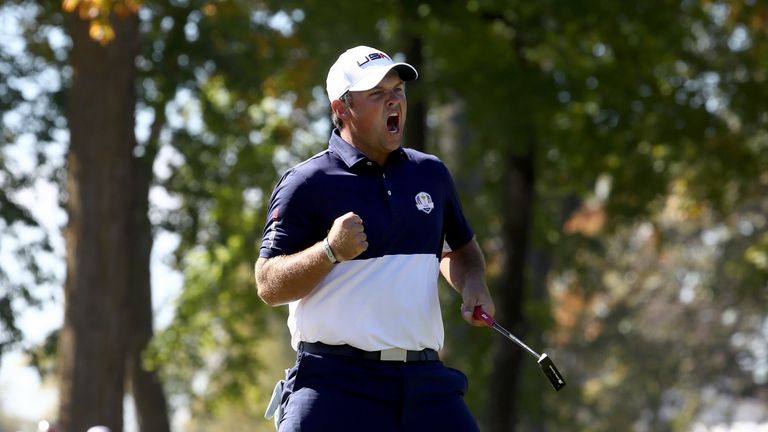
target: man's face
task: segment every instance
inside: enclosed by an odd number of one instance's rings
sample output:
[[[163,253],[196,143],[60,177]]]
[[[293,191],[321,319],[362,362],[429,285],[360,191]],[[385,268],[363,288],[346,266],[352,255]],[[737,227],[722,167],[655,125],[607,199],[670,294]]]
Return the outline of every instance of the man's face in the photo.
[[[407,105],[404,82],[400,78],[397,72],[392,69],[382,80],[379,84],[370,90],[355,92],[351,92],[352,98],[351,106],[347,107],[346,115],[343,119],[345,126],[342,130],[342,137],[371,159],[383,166],[389,153],[399,148],[401,144],[406,115]]]

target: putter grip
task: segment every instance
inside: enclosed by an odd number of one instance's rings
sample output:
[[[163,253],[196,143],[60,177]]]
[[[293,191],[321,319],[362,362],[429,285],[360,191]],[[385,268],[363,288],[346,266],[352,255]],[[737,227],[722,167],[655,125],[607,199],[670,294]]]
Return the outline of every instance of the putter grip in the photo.
[[[480,320],[484,322],[489,326],[493,326],[495,322],[494,318],[484,311],[481,305],[477,305],[474,309],[473,314],[473,319]]]

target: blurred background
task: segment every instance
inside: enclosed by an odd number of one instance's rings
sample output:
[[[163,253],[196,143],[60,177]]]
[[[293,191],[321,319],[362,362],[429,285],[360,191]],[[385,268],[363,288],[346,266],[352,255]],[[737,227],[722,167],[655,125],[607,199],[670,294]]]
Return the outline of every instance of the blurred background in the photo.
[[[453,172],[467,213],[486,256],[498,321],[536,350],[553,358],[569,384],[556,394],[529,355],[491,330],[466,326],[459,318],[459,298],[444,286],[441,290],[446,331],[445,362],[466,372],[471,381],[467,399],[485,431],[768,431],[768,3],[762,0],[557,1],[471,0],[272,1],[268,0],[3,0],[0,15],[0,431],[81,431],[100,423],[119,431],[273,431],[263,414],[274,384],[294,361],[285,324],[287,307],[267,308],[257,297],[252,273],[265,220],[265,206],[275,182],[288,167],[325,148],[331,125],[324,83],[328,67],[347,47],[372,45],[416,66],[421,77],[409,85],[406,145],[438,155]]]

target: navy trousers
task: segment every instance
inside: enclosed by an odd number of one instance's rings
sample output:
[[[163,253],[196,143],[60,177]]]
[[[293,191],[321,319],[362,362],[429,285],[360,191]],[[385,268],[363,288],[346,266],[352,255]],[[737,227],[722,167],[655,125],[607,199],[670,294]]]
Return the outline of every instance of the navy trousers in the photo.
[[[282,432],[329,432],[363,431],[370,432],[423,432],[430,431],[453,432],[479,432],[478,427],[463,398],[468,386],[467,378],[462,372],[445,366],[441,361],[403,362],[370,360],[329,354],[312,354],[299,350],[296,365],[288,372],[281,399],[282,410],[278,430]]]

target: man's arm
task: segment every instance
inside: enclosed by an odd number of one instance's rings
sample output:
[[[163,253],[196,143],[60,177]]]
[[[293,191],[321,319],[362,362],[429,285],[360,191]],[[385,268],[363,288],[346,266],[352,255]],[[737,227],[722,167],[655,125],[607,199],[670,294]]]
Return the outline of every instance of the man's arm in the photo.
[[[332,268],[334,264],[330,262],[323,249],[322,242],[319,242],[309,248],[297,253],[290,255],[279,256],[271,258],[259,258],[255,265],[255,273],[258,296],[267,304],[273,306],[285,304],[302,298],[307,295]]]
[[[443,255],[439,265],[442,274],[452,287],[462,295],[462,316],[464,320],[473,325],[480,326],[487,325],[482,321],[476,320],[472,318],[474,307],[481,304],[484,310],[491,315],[495,315],[495,306],[492,299],[485,281],[485,261],[481,249],[474,238],[464,245]]]
[[[332,269],[333,265],[326,254],[321,241],[304,250],[290,255],[277,256],[270,258],[259,258],[255,265],[255,276],[258,295],[266,303],[273,306],[285,304],[302,298],[309,294],[314,288]],[[354,213],[350,212],[336,219],[327,237],[332,250],[337,260],[342,261],[353,259],[366,250],[368,245],[362,219]]]

